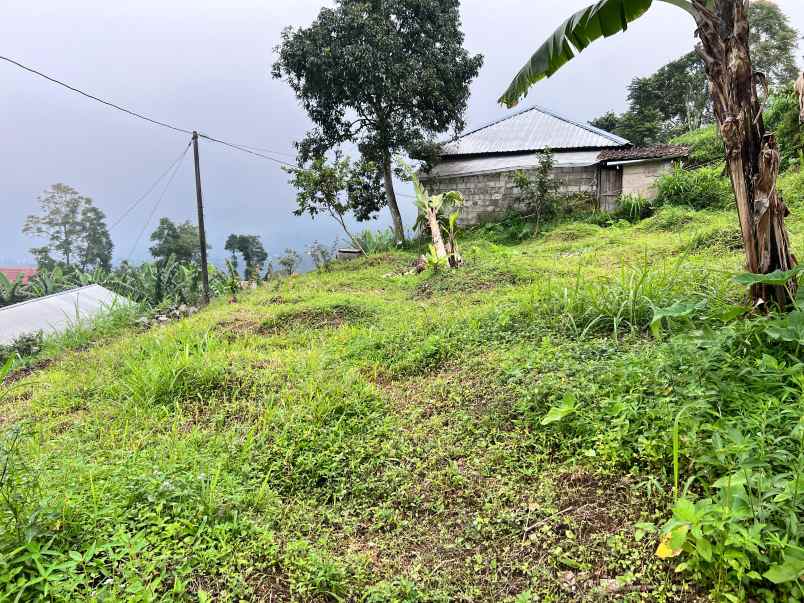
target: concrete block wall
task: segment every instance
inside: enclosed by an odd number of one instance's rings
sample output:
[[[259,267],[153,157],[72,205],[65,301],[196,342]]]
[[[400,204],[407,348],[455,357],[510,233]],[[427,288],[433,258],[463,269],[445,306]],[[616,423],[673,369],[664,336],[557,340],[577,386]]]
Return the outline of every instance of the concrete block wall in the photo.
[[[518,189],[514,184],[515,169],[506,171],[433,179],[422,177],[422,182],[431,195],[440,194],[450,191],[458,191],[464,196],[466,203],[459,221],[461,225],[468,226],[500,219],[510,212],[514,212],[523,210]],[[596,197],[597,191],[597,166],[583,166],[585,167],[557,168],[553,170],[554,177],[560,181],[560,193],[569,195],[573,194],[586,193]]]
[[[623,165],[623,185],[622,194],[632,194],[639,195],[647,199],[653,199],[657,196],[656,181],[660,175],[664,174],[672,169],[672,161],[648,161]]]

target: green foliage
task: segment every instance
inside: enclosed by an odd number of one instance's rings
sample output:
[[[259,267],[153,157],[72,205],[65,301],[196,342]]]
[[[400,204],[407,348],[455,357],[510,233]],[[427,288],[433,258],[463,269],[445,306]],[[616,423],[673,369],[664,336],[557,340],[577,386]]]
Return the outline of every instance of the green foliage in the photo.
[[[657,182],[657,194],[656,201],[657,205],[665,205],[687,207],[694,210],[711,209],[721,209],[732,207],[735,202],[730,181],[724,177],[720,167],[706,167],[690,170],[676,166],[672,172],[661,176]]]
[[[393,229],[388,229],[376,231],[366,230],[356,236],[361,248],[369,255],[387,252],[395,249],[396,246]]]
[[[651,6],[651,0],[602,0],[577,12],[568,18],[536,51],[522,68],[498,101],[510,107],[518,103],[532,85],[552,75],[565,64],[576,56],[576,50],[582,51],[594,41],[602,37],[608,37],[627,29],[629,23],[641,17]]]
[[[553,177],[554,160],[552,152],[548,149],[540,153],[536,169],[529,173],[519,170],[514,175],[514,184],[518,189],[520,202],[523,207],[524,212],[535,217],[537,231],[542,221],[552,219],[558,213],[558,192],[561,184]]]
[[[166,261],[171,257],[180,264],[191,264],[200,262],[200,248],[198,227],[188,221],[177,224],[169,219],[162,217],[158,226],[150,236],[150,240],[155,244],[149,250],[152,256],[159,261]],[[212,247],[208,244],[208,250]]]
[[[796,62],[796,52],[800,33],[791,26],[787,17],[773,0],[756,0],[749,5],[750,37],[749,43],[752,62],[754,70],[764,74],[773,87],[782,87],[792,82],[800,75]]]
[[[704,63],[695,50],[663,66],[650,76],[634,78],[628,86],[629,110],[620,116],[611,111],[590,123],[623,137],[638,145],[665,142],[672,137],[692,133],[714,121]],[[764,74],[772,88],[780,88],[791,83],[798,75],[795,57],[798,33],[790,24],[786,16],[776,4],[767,0],[758,0],[749,4],[748,17],[751,25],[749,45],[754,70]],[[714,159],[722,159],[724,154],[717,155],[712,144],[713,159],[693,158],[698,165]],[[573,24],[583,31],[590,26],[583,21],[577,21]],[[683,2],[673,2],[678,5],[684,4],[691,10],[691,4]],[[616,32],[621,24],[616,23],[611,31]],[[644,3],[636,0],[635,7]]]
[[[341,152],[336,152],[334,160],[330,163],[322,156],[314,157],[308,167],[284,168],[292,176],[290,184],[297,189],[297,208],[293,213],[298,216],[309,214],[312,218],[322,213],[327,214],[335,220],[354,245],[363,251],[358,238],[352,235],[346,224],[346,218],[351,212],[358,221],[366,221],[374,219],[376,215],[388,202],[381,175],[373,162],[362,160],[353,165],[349,158],[342,158]]]
[[[42,350],[43,340],[41,333],[22,335],[18,337],[8,345],[0,345],[0,365],[4,365],[10,360],[16,361],[22,359],[35,356]]]
[[[768,100],[764,116],[766,127],[773,132],[779,147],[781,161],[780,168],[784,170],[792,166],[801,168],[800,158],[804,151],[804,130],[799,122],[800,116],[799,98],[791,83],[775,91]]]
[[[687,208],[674,206],[669,206],[660,207],[652,217],[645,220],[640,226],[646,230],[657,231],[674,232],[695,221],[696,217],[695,211]]]
[[[228,237],[224,248],[232,253],[232,261],[237,268],[237,253],[240,253],[243,258],[245,265],[245,271],[244,275],[247,280],[254,281],[258,281],[264,264],[267,260],[268,256],[258,236],[252,235],[237,235],[233,234]]]
[[[311,258],[316,269],[326,272],[330,271],[337,256],[337,244],[326,246],[316,241],[308,247],[307,252]]]
[[[199,268],[195,265],[183,264],[171,256],[163,260],[134,266],[126,265],[108,275],[98,283],[132,300],[152,308],[183,304],[193,304],[199,300],[201,293],[201,280]],[[218,289],[218,272],[211,270],[211,289]]]
[[[232,304],[214,303],[189,318],[143,332],[122,314],[70,339],[81,351],[54,351],[52,365],[0,387],[4,415],[0,462],[10,457],[8,479],[0,482],[0,598],[27,600],[332,600],[381,602],[640,599],[666,603],[710,596],[715,600],[783,602],[800,599],[802,490],[804,466],[801,346],[804,339],[804,314],[756,316],[740,305],[745,289],[727,276],[739,270],[740,258],[715,244],[704,254],[687,253],[697,235],[735,226],[733,212],[701,212],[666,206],[635,226],[622,220],[609,228],[571,221],[552,225],[542,236],[519,239],[513,222],[461,232],[464,268],[436,273],[411,274],[413,251],[399,250],[287,279],[278,279]],[[794,243],[804,232],[795,216],[789,222]]]
[[[18,274],[17,278],[13,281],[7,278],[5,274],[0,273],[0,307],[14,304],[25,299],[25,295],[22,275]]]
[[[672,144],[683,145],[690,148],[690,154],[688,160],[689,167],[695,167],[716,164],[723,164],[725,156],[725,146],[716,125],[712,124],[699,128],[676,137],[670,141]]]
[[[283,255],[278,258],[277,262],[281,268],[283,274],[288,277],[293,275],[299,267],[302,259],[300,254],[294,250],[289,248],[284,251]]]
[[[804,171],[798,170],[791,170],[781,176],[778,182],[778,187],[787,205],[792,208],[797,209],[804,207]]]
[[[614,217],[621,217],[633,223],[638,222],[653,215],[655,209],[654,204],[652,199],[647,199],[641,195],[633,194],[626,194],[620,196],[617,203],[617,209],[614,213]]]
[[[645,109],[640,108],[627,111],[620,115],[609,112],[597,119],[590,121],[591,125],[615,134],[638,146],[645,146],[655,144],[666,139],[659,111],[655,109]]]
[[[63,184],[55,184],[43,193],[38,200],[42,215],[28,215],[22,231],[33,237],[46,239],[47,243],[30,251],[37,258],[40,269],[52,270],[56,266],[89,270],[97,268],[110,269],[113,246],[106,226],[104,213],[94,205],[92,199],[80,195],[75,189]]]
[[[323,8],[310,27],[284,30],[273,70],[274,78],[285,78],[316,127],[298,144],[301,163],[321,156],[345,143],[356,144],[365,158],[379,165],[391,189],[391,158],[398,152],[406,151],[414,155],[433,138],[450,130],[461,131],[469,94],[469,84],[477,75],[483,62],[482,55],[470,55],[464,48],[458,5],[455,0],[388,0],[367,10],[364,2],[357,0],[339,0],[333,8]],[[403,237],[401,218],[395,201],[389,199],[398,241]]]
[[[689,244],[689,250],[695,252],[704,252],[708,253],[717,252],[724,253],[740,251],[744,248],[742,236],[739,227],[714,227],[701,230],[694,235]]]

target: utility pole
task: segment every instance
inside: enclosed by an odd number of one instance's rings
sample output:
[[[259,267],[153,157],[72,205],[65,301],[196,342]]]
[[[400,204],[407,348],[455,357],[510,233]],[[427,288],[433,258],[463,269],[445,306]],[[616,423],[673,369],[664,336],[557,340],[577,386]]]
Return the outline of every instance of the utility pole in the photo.
[[[207,248],[204,222],[203,203],[201,183],[198,141],[198,135],[197,131],[193,131],[192,138],[194,157],[197,206],[197,215],[200,249],[202,280],[203,291],[202,294],[202,303],[205,305],[209,303],[209,284],[207,254]]]

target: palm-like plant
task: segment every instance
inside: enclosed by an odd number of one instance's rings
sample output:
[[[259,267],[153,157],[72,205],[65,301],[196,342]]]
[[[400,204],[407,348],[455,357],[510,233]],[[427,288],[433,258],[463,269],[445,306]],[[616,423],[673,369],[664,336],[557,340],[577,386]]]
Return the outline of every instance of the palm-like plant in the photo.
[[[6,274],[0,273],[0,307],[14,304],[24,299],[23,288],[23,282],[21,273],[13,282],[4,275]]]
[[[784,220],[788,211],[776,188],[779,166],[779,152],[773,134],[765,130],[757,87],[766,85],[764,76],[753,71],[749,50],[748,0],[656,0],[675,5],[690,14],[696,21],[699,44],[697,49],[705,64],[716,118],[726,146],[726,160],[736,198],[748,270],[753,273],[787,272],[797,264],[790,250],[789,239]],[[639,18],[652,7],[654,0],[601,0],[570,17],[542,44],[516,76],[499,101],[513,107],[536,82],[549,77],[594,41],[626,30],[629,23]],[[795,295],[796,283],[793,278],[784,285],[773,284],[769,280],[752,286],[752,295],[756,303],[775,301],[780,307],[789,307]]]

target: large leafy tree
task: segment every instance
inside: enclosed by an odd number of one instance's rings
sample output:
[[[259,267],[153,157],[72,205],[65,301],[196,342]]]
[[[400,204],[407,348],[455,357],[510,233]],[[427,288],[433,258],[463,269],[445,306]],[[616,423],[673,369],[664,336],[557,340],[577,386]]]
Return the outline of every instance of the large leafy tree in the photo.
[[[791,26],[787,17],[775,2],[768,0],[753,0],[749,7],[750,30],[749,34],[750,52],[754,69],[765,75],[771,85],[777,87],[786,85],[795,80],[798,75],[796,60],[796,52],[800,33]]]
[[[316,127],[298,144],[300,166],[348,141],[357,143],[364,157],[380,166],[397,241],[404,239],[404,230],[393,185],[392,157],[398,152],[412,153],[440,134],[463,129],[470,84],[483,64],[481,55],[470,55],[464,48],[459,12],[459,0],[337,0],[334,8],[323,8],[310,27],[284,30],[273,70],[274,77],[287,79]]]
[[[237,252],[242,256],[245,266],[245,276],[247,280],[259,280],[260,273],[264,264],[268,260],[268,255],[263,246],[258,236],[254,235],[243,235],[231,234],[228,238],[225,244],[225,249],[233,254],[232,262],[235,267],[237,266]]]
[[[158,226],[150,236],[150,240],[155,244],[148,249],[155,259],[163,261],[172,256],[178,262],[184,264],[197,263],[200,259],[199,235],[197,226],[187,221],[177,224],[164,216],[160,221]]]
[[[784,273],[793,269],[797,262],[790,251],[789,236],[783,221],[788,211],[776,187],[780,159],[775,137],[765,129],[757,83],[763,79],[755,74],[750,55],[749,18],[745,0],[657,0],[674,5],[687,12],[696,21],[699,43],[697,51],[704,63],[710,88],[713,111],[726,147],[726,160],[736,198],[748,270],[753,273]],[[641,17],[652,7],[654,0],[601,0],[568,18],[530,58],[499,100],[510,106],[516,104],[535,83],[552,75],[594,41],[626,30],[629,23]],[[781,285],[769,278],[752,285],[752,296],[757,304],[775,303],[787,308],[797,286],[794,278]]]
[[[40,268],[52,269],[57,266],[87,270],[98,268],[109,270],[111,265],[113,246],[106,224],[104,212],[96,207],[91,198],[80,195],[78,191],[65,184],[55,184],[45,191],[39,198],[41,214],[28,216],[23,227],[23,232],[33,237],[46,239],[45,245],[31,249],[31,253],[36,257]]]
[[[704,61],[699,54],[693,51],[663,66],[652,75],[645,77],[635,77],[628,86],[629,110],[621,116],[609,113],[594,121],[593,126],[602,120],[610,127],[604,128],[639,144],[668,140],[674,136],[694,130],[714,120]],[[749,6],[748,14],[750,25],[749,46],[754,70],[765,74],[770,87],[780,88],[792,82],[797,76],[795,57],[798,33],[789,23],[786,16],[777,5],[767,0],[754,0]],[[651,120],[637,119],[652,114],[659,117],[659,127],[633,131],[636,123],[649,123]],[[653,139],[643,136],[647,132],[653,132]]]

